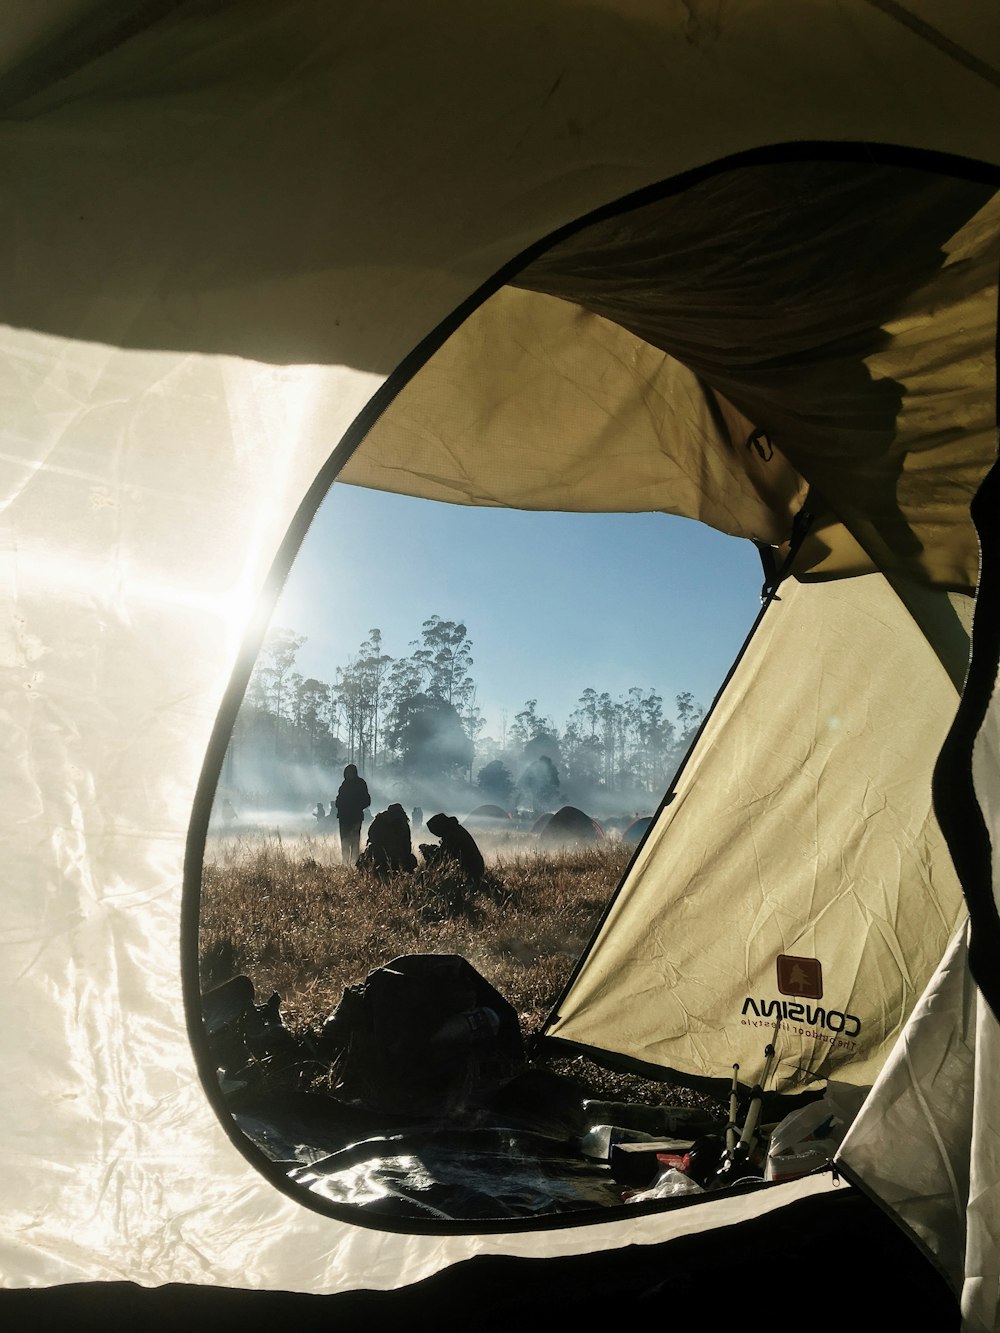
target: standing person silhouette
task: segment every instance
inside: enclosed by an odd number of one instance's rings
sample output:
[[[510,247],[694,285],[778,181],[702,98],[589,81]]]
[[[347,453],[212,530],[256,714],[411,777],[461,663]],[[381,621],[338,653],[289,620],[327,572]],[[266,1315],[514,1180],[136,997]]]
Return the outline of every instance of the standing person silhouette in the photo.
[[[339,826],[341,844],[342,864],[354,865],[359,855],[361,830],[365,808],[370,806],[371,800],[366,781],[359,776],[356,765],[348,764],[344,770],[344,780],[339,789],[334,803]]]

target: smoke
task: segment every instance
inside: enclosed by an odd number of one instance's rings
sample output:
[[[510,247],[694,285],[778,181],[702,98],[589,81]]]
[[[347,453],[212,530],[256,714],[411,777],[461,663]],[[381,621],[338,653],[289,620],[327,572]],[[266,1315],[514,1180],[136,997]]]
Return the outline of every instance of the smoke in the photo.
[[[319,822],[314,814],[319,803],[327,813],[343,778],[343,764],[330,765],[277,756],[267,744],[242,744],[227,754],[211,817],[212,833],[253,831],[288,836],[308,836],[337,830],[335,822]],[[452,765],[452,777],[431,770],[418,761],[430,757],[427,750],[412,756],[408,769],[358,769],[368,784],[373,802],[365,820],[396,802],[403,806],[410,821],[413,841],[432,840],[425,824],[434,813],[443,812],[464,821],[477,807],[495,803],[495,798],[469,780],[469,770]],[[537,802],[544,796],[543,809],[548,814],[568,804],[582,810],[612,835],[621,831],[637,817],[651,815],[660,801],[642,790],[612,792],[596,787],[583,788],[560,780],[558,786],[534,791],[535,800],[510,811],[515,817],[502,827],[483,826],[493,837],[521,838],[524,846],[535,845],[529,831],[541,810]],[[435,728],[427,728],[421,734],[431,753],[437,750],[441,740]]]

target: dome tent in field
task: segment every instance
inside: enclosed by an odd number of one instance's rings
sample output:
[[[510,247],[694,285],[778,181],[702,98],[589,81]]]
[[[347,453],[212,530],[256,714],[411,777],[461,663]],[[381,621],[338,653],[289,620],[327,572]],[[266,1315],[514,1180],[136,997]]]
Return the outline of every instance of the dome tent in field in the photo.
[[[1000,45],[992,5],[595,2],[403,5],[53,1],[12,15],[0,44],[5,180],[3,327],[7,718],[3,1202],[2,1311],[13,1324],[199,1317],[205,1293],[238,1295],[241,1309],[335,1322],[449,1317],[501,1328],[531,1309],[575,1317],[699,1314],[705,1327],[754,1322],[859,1318],[990,1330],[998,1324],[998,951],[992,848],[997,840],[996,402]],[[228,738],[277,589],[333,479],[445,502],[554,510],[666,511],[710,524],[758,547],[769,593],[760,620],[540,1038],[542,1048],[719,1091],[774,1038],[780,1088],[806,1095],[837,1079],[871,1090],[830,1171],[757,1189],[559,1220],[371,1223],[295,1184],[235,1128],[207,1053],[195,954],[205,832]],[[831,1254],[852,1281],[829,1284]]]
[[[553,813],[539,832],[539,837],[542,844],[550,847],[594,844],[601,840],[603,835],[597,823],[588,815],[576,807],[570,806],[562,806]]]
[[[642,816],[633,820],[622,830],[621,837],[626,843],[639,844],[653,821],[653,816]]]
[[[493,804],[485,804],[476,807],[468,814],[462,822],[467,828],[486,831],[493,830],[502,831],[511,824],[511,815],[500,806]]]

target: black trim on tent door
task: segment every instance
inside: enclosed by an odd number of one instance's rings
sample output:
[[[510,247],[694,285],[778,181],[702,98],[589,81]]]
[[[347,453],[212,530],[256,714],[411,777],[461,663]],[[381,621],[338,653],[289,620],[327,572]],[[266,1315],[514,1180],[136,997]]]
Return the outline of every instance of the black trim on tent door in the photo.
[[[972,515],[980,536],[981,566],[973,624],[970,662],[965,687],[951,728],[940,753],[932,779],[935,810],[963,889],[970,913],[969,956],[970,970],[995,1017],[1000,1021],[1000,920],[993,885],[993,854],[990,836],[976,793],[973,775],[973,751],[988,713],[1000,669],[1000,463],[994,464],[972,502]]]
[[[1000,187],[1000,168],[977,160],[931,150],[866,142],[799,141],[762,147],[734,154],[640,189],[600,207],[547,235],[510,260],[465,300],[402,360],[357,416],[305,494],[274,559],[214,725],[196,788],[186,845],[180,923],[181,984],[188,1034],[201,1083],[225,1133],[244,1158],[278,1190],[312,1211],[370,1229],[418,1234],[462,1234],[573,1227],[612,1220],[608,1209],[524,1219],[432,1221],[366,1215],[363,1210],[326,1201],[291,1180],[240,1132],[220,1091],[203,1026],[198,950],[202,872],[211,812],[228,745],[270,617],[296,554],[318,509],[338,475],[387,408],[415,375],[477,308],[528,265],[560,242],[594,224],[682,192],[694,184],[737,168],[783,162],[828,161],[906,167]],[[641,1206],[655,1212],[673,1205],[668,1202]]]

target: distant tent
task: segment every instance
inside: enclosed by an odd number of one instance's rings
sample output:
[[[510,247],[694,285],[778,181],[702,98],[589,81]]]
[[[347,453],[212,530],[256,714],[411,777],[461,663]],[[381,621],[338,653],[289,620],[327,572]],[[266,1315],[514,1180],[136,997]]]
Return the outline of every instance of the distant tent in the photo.
[[[622,832],[621,836],[623,841],[630,844],[636,844],[640,842],[653,821],[653,816],[644,816],[633,820]]]
[[[553,812],[542,812],[533,822],[530,829],[530,833],[534,835],[539,835],[543,833],[553,816]]]
[[[0,43],[2,261],[5,745],[4,994],[0,1315],[12,1297],[40,1328],[43,1294],[67,1292],[68,1326],[84,1283],[90,1296],[208,1289],[338,1298],[407,1289],[396,1323],[452,1273],[472,1322],[485,1323],[502,1280],[510,1327],[551,1273],[562,1310],[576,1283],[603,1276],[617,1320],[670,1313],[691,1261],[701,1326],[750,1325],[737,1301],[800,1322],[839,1299],[840,1319],[894,1326],[912,1287],[857,1240],[857,1204],[874,1199],[946,1277],[968,1331],[1000,1326],[1000,1024],[1000,838],[996,378],[1000,176],[1000,35],[988,0],[664,5],[657,0],[426,6],[359,0],[331,5],[54,0],[9,8]],[[551,1049],[712,1089],[777,1037],[781,1090],[806,1094],[837,1078],[872,1089],[831,1171],[719,1198],[671,1200],[581,1220],[378,1226],[298,1185],[233,1124],[205,1039],[196,953],[203,856],[214,793],[265,625],[300,543],[332,482],[487,508],[677,514],[714,526],[762,556],[767,597],[757,630],[542,1036]],[[631,1264],[658,1259],[645,1309],[629,1306]],[[753,1246],[784,1220],[809,1246]],[[363,588],[365,550],[341,576]],[[860,1272],[883,1291],[878,1321]],[[616,637],[608,649],[624,668],[632,646]],[[837,1255],[850,1282],[822,1282]],[[697,1265],[715,1235],[717,1265]]]
[[[603,839],[603,831],[596,821],[575,806],[563,806],[550,817],[540,832],[540,841],[547,846],[569,846],[595,843]]]
[[[511,824],[510,814],[501,807],[494,804],[485,804],[477,807],[469,813],[462,822],[467,828],[485,831],[500,829]]]

